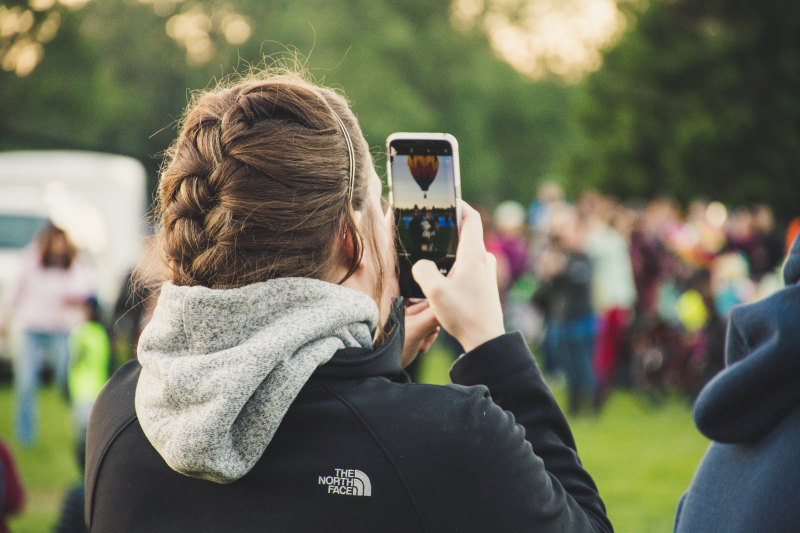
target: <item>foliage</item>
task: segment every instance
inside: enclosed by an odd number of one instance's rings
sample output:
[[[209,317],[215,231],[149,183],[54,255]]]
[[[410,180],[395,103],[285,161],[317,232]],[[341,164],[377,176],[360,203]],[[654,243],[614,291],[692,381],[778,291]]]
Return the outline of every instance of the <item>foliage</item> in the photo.
[[[574,192],[589,185],[627,198],[649,198],[666,192],[684,201],[699,194],[736,204],[761,201],[773,204],[784,218],[796,213],[800,197],[796,169],[800,167],[800,94],[796,90],[800,73],[800,4],[779,0],[763,3],[674,0],[618,0],[618,8],[627,13],[629,31],[605,54],[603,68],[576,86],[552,78],[536,82],[518,73],[492,52],[493,34],[487,30],[489,9],[468,25],[457,16],[469,2],[353,0],[299,2],[243,0],[223,4],[209,0],[162,1],[142,0],[11,0],[0,12],[5,27],[13,11],[16,31],[0,40],[0,89],[0,149],[73,148],[123,153],[138,158],[149,168],[153,187],[163,150],[168,146],[190,90],[208,87],[227,74],[282,57],[291,63],[296,56],[315,78],[347,92],[381,168],[384,138],[393,131],[450,131],[460,140],[465,197],[488,204],[504,199],[531,200],[540,177],[555,170],[565,176]],[[537,12],[550,4],[541,0],[520,0],[505,7]],[[200,34],[181,23],[200,17]],[[10,59],[15,42],[29,52]]]
[[[797,173],[800,166],[800,38],[800,4],[786,0],[769,0],[762,3],[676,0],[652,0],[632,13],[633,28],[605,56],[603,68],[585,80],[578,114],[582,137],[566,166],[573,181],[579,181],[627,197],[648,197],[669,192],[684,202],[697,194],[731,203],[769,202],[786,218],[800,211],[800,189]]]
[[[458,31],[451,27],[448,3],[411,0],[404,2],[354,0],[335,2],[276,2],[240,1],[235,4],[252,28],[249,39],[238,46],[217,38],[210,61],[203,63],[187,61],[187,44],[166,35],[173,16],[211,9],[208,2],[171,3],[173,10],[157,14],[152,5],[130,0],[91,1],[79,10],[63,10],[60,29],[54,39],[45,45],[42,62],[25,78],[1,71],[0,80],[4,96],[0,103],[0,149],[47,148],[79,148],[122,153],[139,158],[150,170],[153,185],[162,152],[175,136],[174,125],[187,101],[187,89],[203,89],[228,73],[261,64],[263,56],[291,58],[297,49],[314,77],[347,92],[374,152],[382,154],[385,136],[394,131],[446,131],[456,135],[460,142],[465,196],[487,203],[513,196],[521,199],[532,198],[536,179],[548,171],[552,156],[565,134],[565,119],[572,89],[554,81],[534,83],[494,56],[483,33]],[[375,161],[380,171],[384,163],[382,155]]]

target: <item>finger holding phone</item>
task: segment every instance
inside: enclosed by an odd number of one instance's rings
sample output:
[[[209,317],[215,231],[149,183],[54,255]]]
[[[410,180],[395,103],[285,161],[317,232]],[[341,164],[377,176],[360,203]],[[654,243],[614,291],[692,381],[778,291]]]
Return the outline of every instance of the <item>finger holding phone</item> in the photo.
[[[434,263],[428,260],[420,260],[413,267],[413,275],[425,294],[434,313],[442,326],[456,338],[467,352],[485,342],[505,333],[503,318],[496,278],[496,259],[484,247],[482,227],[479,213],[466,203],[461,201],[461,233],[455,262],[447,277],[441,274]]]

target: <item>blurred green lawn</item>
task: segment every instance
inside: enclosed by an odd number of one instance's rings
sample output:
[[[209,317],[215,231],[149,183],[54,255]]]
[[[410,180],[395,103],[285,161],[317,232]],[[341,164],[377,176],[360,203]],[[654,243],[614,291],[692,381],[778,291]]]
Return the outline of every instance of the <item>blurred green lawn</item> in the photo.
[[[694,429],[688,404],[678,397],[656,407],[628,392],[618,391],[612,396],[605,411],[598,417],[572,419],[571,423],[582,461],[597,483],[616,531],[622,533],[670,532],[678,499],[687,486],[708,442]],[[66,405],[53,388],[44,388],[40,397],[41,417],[41,437],[37,445],[29,449],[22,448],[14,439],[11,424],[13,408],[13,391],[10,385],[2,385],[0,389],[0,434],[13,451],[22,475],[28,498],[27,507],[22,515],[9,521],[13,533],[38,533],[52,531],[58,515],[63,495],[79,476],[75,459],[70,414]],[[447,374],[451,361],[447,353],[438,348],[423,356],[420,379],[432,383],[448,383]],[[562,398],[562,389],[555,387],[556,397]]]
[[[13,397],[13,386],[4,383],[0,388],[0,436],[11,449],[20,472],[26,493],[26,506],[22,514],[9,520],[10,531],[14,533],[39,533],[53,531],[57,519],[63,497],[69,487],[80,479],[80,474],[76,458],[71,413],[65,401],[53,387],[43,387],[39,399],[39,429],[40,437],[36,445],[29,448],[21,446],[14,438],[12,425],[14,404]]]

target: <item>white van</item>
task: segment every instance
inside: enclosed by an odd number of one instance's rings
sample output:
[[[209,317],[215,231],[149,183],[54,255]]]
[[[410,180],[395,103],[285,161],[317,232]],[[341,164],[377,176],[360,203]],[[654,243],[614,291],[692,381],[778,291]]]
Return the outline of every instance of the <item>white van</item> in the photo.
[[[0,153],[0,305],[7,305],[11,290],[19,274],[21,256],[48,219],[64,229],[82,253],[87,256],[93,267],[98,300],[105,311],[112,309],[126,275],[138,260],[142,251],[148,204],[146,172],[141,162],[126,156],[79,151],[14,151]],[[12,349],[0,347],[0,356],[8,358]]]

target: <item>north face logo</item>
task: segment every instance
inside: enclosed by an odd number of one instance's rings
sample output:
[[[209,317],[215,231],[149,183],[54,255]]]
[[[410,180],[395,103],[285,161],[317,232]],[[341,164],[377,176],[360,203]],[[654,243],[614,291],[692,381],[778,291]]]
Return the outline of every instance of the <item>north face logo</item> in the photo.
[[[363,471],[352,469],[345,469],[335,468],[335,475],[321,476],[318,477],[318,484],[327,486],[327,492],[330,494],[335,494],[359,496],[371,496],[371,483],[369,478]]]

